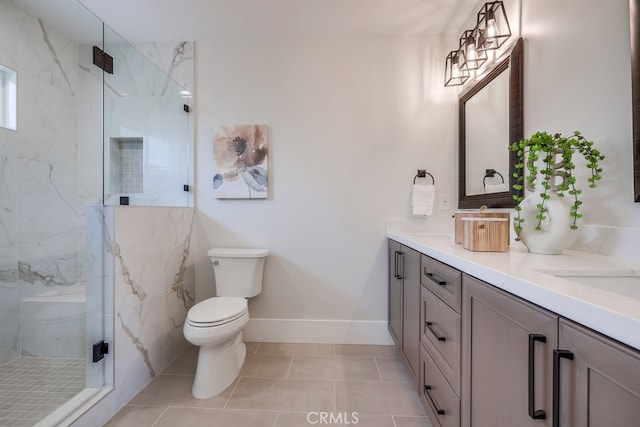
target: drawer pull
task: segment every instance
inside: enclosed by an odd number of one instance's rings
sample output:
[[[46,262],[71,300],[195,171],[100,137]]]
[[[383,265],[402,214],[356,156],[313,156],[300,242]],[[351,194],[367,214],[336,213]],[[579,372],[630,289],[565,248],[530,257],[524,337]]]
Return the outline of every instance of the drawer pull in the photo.
[[[437,406],[430,393],[430,391],[433,388],[429,385],[425,385],[424,387],[424,391],[428,399],[430,404],[435,411],[438,415],[445,415],[445,410],[443,409],[438,409]]]
[[[396,279],[403,279],[404,271],[404,252],[399,251],[395,251],[395,269],[394,273]],[[402,267],[402,271],[400,271],[400,266]]]
[[[441,286],[446,286],[447,284],[446,280],[442,279],[432,273],[428,272],[427,271],[426,267],[424,267],[424,273],[427,277],[435,282]]]
[[[541,334],[529,334],[528,359],[528,414],[533,419],[546,419],[546,412],[542,409],[535,409],[535,342],[546,343],[546,337]]]
[[[399,279],[401,278],[398,273],[398,259],[399,251],[394,251],[394,275],[395,279]]]
[[[570,360],[574,360],[574,354],[567,350],[554,349],[553,352],[553,406],[552,427],[560,427],[560,397],[561,387],[560,382],[561,378],[561,359],[564,358]]]
[[[433,327],[433,323],[428,321],[424,323],[426,327],[438,340],[443,342],[446,341],[446,337],[442,336],[437,333]]]

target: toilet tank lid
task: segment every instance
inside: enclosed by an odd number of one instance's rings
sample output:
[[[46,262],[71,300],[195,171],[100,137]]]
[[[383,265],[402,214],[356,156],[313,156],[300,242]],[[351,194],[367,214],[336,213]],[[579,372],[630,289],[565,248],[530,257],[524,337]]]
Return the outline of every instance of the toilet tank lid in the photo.
[[[269,254],[269,250],[265,249],[245,248],[213,248],[208,251],[208,257],[229,258],[258,258],[265,257]]]

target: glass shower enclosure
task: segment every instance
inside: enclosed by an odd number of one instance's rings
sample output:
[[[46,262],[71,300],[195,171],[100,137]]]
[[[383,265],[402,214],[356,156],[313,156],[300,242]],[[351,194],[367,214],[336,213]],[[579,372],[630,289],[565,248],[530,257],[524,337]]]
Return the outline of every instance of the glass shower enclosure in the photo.
[[[15,117],[15,126],[3,126],[8,120],[0,121],[0,404],[0,425],[53,425],[78,413],[90,401],[108,392],[113,383],[113,354],[104,355],[113,336],[114,306],[111,266],[103,264],[110,243],[105,240],[103,213],[104,205],[192,206],[189,127],[186,115],[190,108],[190,94],[76,0],[0,0],[0,116]],[[111,58],[113,69],[107,69],[101,51]]]

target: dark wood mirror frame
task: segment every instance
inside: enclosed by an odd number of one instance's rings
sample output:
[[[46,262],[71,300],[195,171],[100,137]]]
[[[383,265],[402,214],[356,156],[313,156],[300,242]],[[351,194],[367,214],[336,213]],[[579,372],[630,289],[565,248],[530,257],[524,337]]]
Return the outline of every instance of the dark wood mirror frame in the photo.
[[[633,142],[633,160],[634,164],[633,168],[634,178],[634,202],[640,202],[640,0],[629,0],[630,16],[631,55],[632,75],[632,88]]]
[[[503,149],[508,150],[508,145],[523,138],[523,42],[521,37],[513,47],[508,57],[498,64],[481,80],[460,95],[459,100],[459,137],[458,208],[464,209],[478,208],[484,205],[488,207],[516,207],[516,202],[512,197],[517,192],[513,188],[515,181],[513,174],[515,165],[518,161],[518,155],[513,152],[509,152],[509,191],[474,195],[466,195],[466,144],[465,105],[468,100],[486,86],[497,76],[508,69],[509,74],[509,140]]]

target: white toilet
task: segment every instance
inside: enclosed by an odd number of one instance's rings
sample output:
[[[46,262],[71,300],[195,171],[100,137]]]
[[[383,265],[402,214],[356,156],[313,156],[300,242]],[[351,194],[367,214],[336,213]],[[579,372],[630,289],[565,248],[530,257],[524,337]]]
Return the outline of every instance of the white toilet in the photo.
[[[216,286],[216,296],[198,303],[189,310],[183,329],[184,337],[192,344],[200,347],[198,356],[196,373],[192,391],[193,396],[199,399],[206,399],[216,395],[223,391],[235,380],[245,360],[246,348],[242,340],[242,330],[249,320],[249,316],[246,298],[258,295],[262,290],[263,269],[265,259],[269,252],[265,249],[234,249],[216,248],[208,251],[208,255],[213,266]]]

